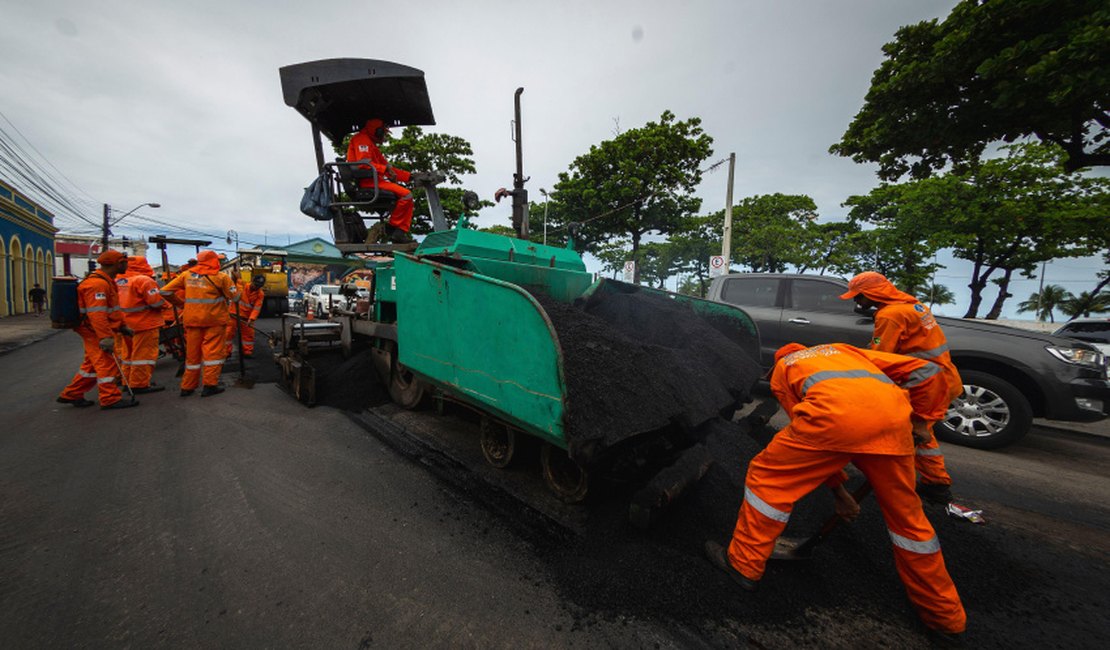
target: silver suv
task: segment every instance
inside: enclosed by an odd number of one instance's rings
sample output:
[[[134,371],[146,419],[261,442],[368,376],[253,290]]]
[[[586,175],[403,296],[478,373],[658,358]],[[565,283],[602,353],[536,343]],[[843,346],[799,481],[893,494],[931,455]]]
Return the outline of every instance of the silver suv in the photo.
[[[946,420],[937,427],[937,436],[952,443],[987,449],[999,448],[1019,440],[1029,431],[1033,416],[1072,421],[1095,421],[1106,417],[1110,408],[1110,388],[1106,358],[1095,347],[1080,341],[1003,326],[983,321],[937,317],[948,340],[951,356],[964,382],[964,393],[952,403]],[[873,329],[873,318],[856,312],[854,302],[838,298],[847,290],[847,281],[831,277],[801,274],[734,274],[713,279],[707,298],[742,307],[759,326],[762,365],[770,367],[775,350],[792,340],[807,346],[840,341],[862,347],[868,345]]]

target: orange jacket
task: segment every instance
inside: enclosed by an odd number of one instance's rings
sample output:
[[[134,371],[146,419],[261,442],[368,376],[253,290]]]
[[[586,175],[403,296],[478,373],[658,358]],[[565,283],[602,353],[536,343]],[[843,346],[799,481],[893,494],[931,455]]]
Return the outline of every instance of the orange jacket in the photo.
[[[374,118],[369,120],[363,128],[352,136],[349,142],[346,158],[348,162],[367,160],[377,170],[380,181],[397,179],[397,181],[404,182],[410,180],[410,173],[400,168],[391,167],[382,153],[373,141],[372,134],[375,130],[384,126],[380,119]],[[365,180],[360,183],[364,186],[373,186],[372,181]],[[392,169],[393,178],[387,176],[387,169]]]
[[[844,344],[828,344],[800,350],[786,356],[775,366],[770,387],[792,421],[782,433],[798,446],[818,450],[889,455],[913,455],[915,450],[912,436],[911,413],[925,420],[940,420],[947,411],[946,387],[940,367],[924,360],[893,354],[863,350]]]
[[[130,257],[128,261],[128,271],[123,275],[117,276],[116,282],[121,310],[125,324],[136,332],[159,328],[163,325],[162,311],[166,304],[153,277],[153,270],[144,257]]]
[[[77,302],[82,318],[81,324],[76,328],[77,333],[86,336],[92,335],[98,339],[111,338],[123,323],[122,314],[119,310],[119,300],[117,288],[114,280],[101,270],[98,269],[86,277],[78,286]]]
[[[226,326],[228,319],[228,306],[238,298],[238,291],[230,277],[219,271],[219,260],[213,251],[202,251],[198,255],[196,265],[187,272],[183,273],[162,288],[161,295],[175,304],[182,303],[184,308],[182,319],[184,325],[188,327],[197,327]],[[186,293],[183,301],[174,294],[182,286]]]
[[[870,346],[872,350],[895,353],[927,360],[938,364],[943,368],[950,402],[962,392],[962,380],[956,368],[952,362],[946,338],[928,307],[913,299],[912,303],[903,301],[885,304],[876,312],[873,337]],[[870,291],[862,293],[868,297],[872,297]],[[878,298],[871,298],[879,303]]]
[[[260,314],[265,296],[263,289],[256,289],[248,282],[239,281],[236,284],[238,292],[238,298],[232,306],[231,314],[238,314],[240,318],[250,320],[256,320]]]

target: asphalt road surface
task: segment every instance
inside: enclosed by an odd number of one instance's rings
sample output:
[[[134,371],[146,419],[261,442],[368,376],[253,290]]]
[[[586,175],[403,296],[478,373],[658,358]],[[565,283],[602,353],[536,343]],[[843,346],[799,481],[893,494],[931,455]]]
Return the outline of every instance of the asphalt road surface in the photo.
[[[606,607],[566,582],[574,566],[505,513],[482,505],[484,489],[444,478],[417,455],[398,453],[334,408],[305,409],[272,384],[235,388],[213,398],[180,398],[172,387],[175,364],[165,359],[154,376],[172,390],[143,397],[139,408],[109,412],[58,405],[53,400],[80,361],[77,335],[65,333],[1,357],[0,428],[0,636],[5,647],[545,647],[775,647],[926,647],[922,636],[904,612],[890,620],[835,605],[836,586],[818,585],[812,604],[797,594],[772,625],[744,618],[745,595],[706,605],[702,616],[675,618],[634,607]],[[1068,647],[1104,648],[1108,635],[1110,528],[1109,444],[1103,439],[1035,430],[1023,443],[999,453],[945,446],[960,498],[987,511],[990,545],[1004,556],[995,567],[988,552],[948,560],[969,609],[974,646],[1012,646],[1014,637]],[[658,589],[684,601],[696,601],[699,582],[724,590],[727,580],[690,555]],[[967,592],[960,578],[1016,572],[1029,583],[1011,598],[992,589]],[[897,578],[883,573],[889,588],[874,598],[899,600]],[[665,549],[655,570],[664,577],[674,549]],[[843,549],[833,543],[824,558],[832,563]],[[1028,617],[1009,600],[1023,598]],[[648,591],[642,582],[615,587]],[[775,599],[773,585],[755,595]]]

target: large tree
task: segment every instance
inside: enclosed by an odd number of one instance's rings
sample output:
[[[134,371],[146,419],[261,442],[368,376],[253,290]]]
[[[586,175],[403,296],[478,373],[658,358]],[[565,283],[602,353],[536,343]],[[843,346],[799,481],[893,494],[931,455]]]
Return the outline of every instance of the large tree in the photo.
[[[973,263],[969,286],[972,296],[965,318],[977,317],[985,289],[991,281],[999,285],[999,297],[986,317],[996,319],[1007,296],[1010,278],[1015,270],[1031,278],[1036,266],[1047,260],[1090,255],[1100,250],[1104,244],[1106,215],[1110,212],[1110,181],[1105,178],[1089,178],[1074,172],[1065,172],[1061,160],[1062,152],[1056,147],[1027,144],[1006,146],[1006,157],[987,160],[963,172],[954,172],[942,178],[920,183],[922,189],[934,192],[933,201],[948,208],[934,214],[941,237],[957,257]]]
[[[862,162],[878,162],[880,178],[894,181],[908,172],[913,178],[923,178],[949,164],[974,163],[989,144],[1036,135],[1042,142],[1058,144],[1066,153],[1065,168],[1070,171],[1089,166],[1110,164],[1110,21],[1110,5],[1103,0],[963,0],[944,21],[932,20],[899,28],[893,41],[882,47],[886,58],[875,72],[865,102],[832,152]]]
[[[849,234],[847,244],[852,260],[836,270],[847,275],[865,271],[876,271],[884,275],[903,291],[915,293],[927,286],[938,267],[934,256],[941,246],[938,242],[938,226],[934,216],[936,212],[949,209],[936,204],[938,200],[944,201],[944,193],[927,191],[925,185],[936,180],[894,185],[879,185],[868,194],[848,197],[844,205],[850,207],[849,222],[860,228],[857,232]]]
[[[463,175],[477,173],[471,144],[463,138],[443,133],[428,133],[418,126],[406,126],[399,136],[391,138],[380,146],[381,151],[391,164],[410,171],[440,171],[446,175],[448,185],[438,186],[438,194],[449,225],[453,225],[464,212],[462,197],[467,188],[461,187]],[[415,190],[414,195],[414,214],[411,232],[415,234],[427,234],[433,229],[427,197],[423,191]],[[338,154],[345,157],[349,136],[333,147]],[[493,206],[491,201],[481,200],[481,207]]]
[[[735,262],[747,267],[754,272],[785,272],[788,266],[800,266],[807,246],[807,230],[817,220],[817,208],[813,199],[805,195],[790,195],[775,193],[744,198],[733,207],[732,238],[732,254]]]
[[[587,250],[593,252],[607,240],[625,237],[629,242],[631,258],[638,259],[640,248],[649,234],[667,235],[682,225],[683,219],[698,212],[701,200],[693,195],[701,179],[700,165],[711,155],[712,138],[702,131],[700,118],[694,117],[680,122],[671,111],[665,111],[657,122],[619,133],[614,138],[592,146],[588,152],[576,158],[567,172],[562,172],[551,196],[552,206],[549,220],[556,226],[564,228],[570,222],[582,223],[578,242]]]

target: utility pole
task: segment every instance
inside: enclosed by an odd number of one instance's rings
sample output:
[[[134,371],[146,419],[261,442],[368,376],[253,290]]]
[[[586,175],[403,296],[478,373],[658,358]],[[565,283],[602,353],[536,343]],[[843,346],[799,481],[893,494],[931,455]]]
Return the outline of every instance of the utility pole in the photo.
[[[723,231],[722,256],[724,259],[724,271],[727,273],[730,268],[731,262],[730,256],[733,196],[734,174],[736,156],[735,153],[730,153],[726,200],[725,219]]]
[[[108,250],[109,246],[110,224],[110,220],[111,208],[109,204],[104,204],[103,207],[102,243],[102,252]]]
[[[1041,269],[1037,303],[1037,307],[1036,318],[1043,321],[1042,314],[1043,295],[1044,285],[1044,279],[1047,261],[1045,259],[1042,263],[1042,269]]]

